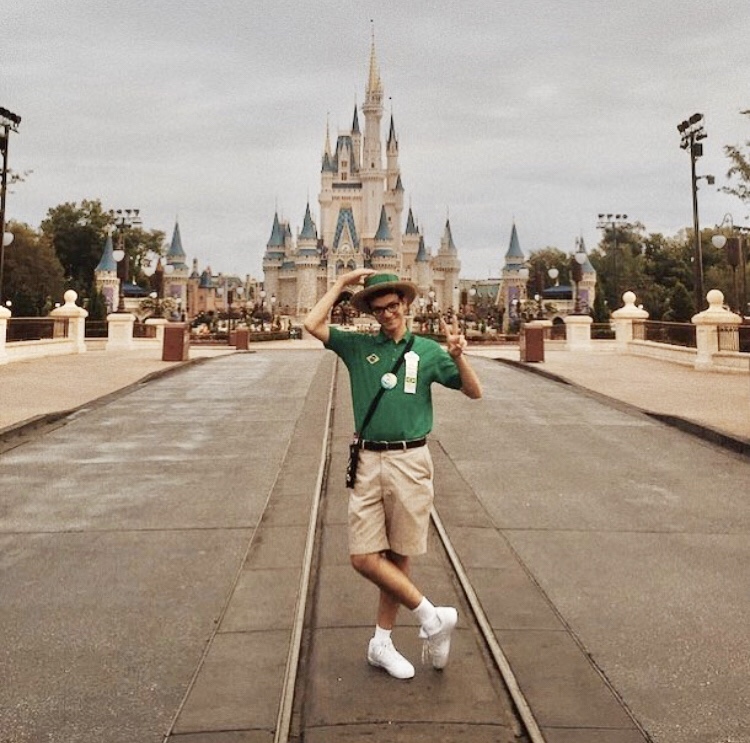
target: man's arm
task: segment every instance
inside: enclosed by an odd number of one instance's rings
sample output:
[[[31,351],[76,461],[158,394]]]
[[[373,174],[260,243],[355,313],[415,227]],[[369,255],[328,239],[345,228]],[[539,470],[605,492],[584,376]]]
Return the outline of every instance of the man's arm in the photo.
[[[457,319],[456,316],[450,329],[441,318],[441,330],[446,336],[447,349],[449,354],[453,359],[459,371],[461,382],[461,391],[468,397],[472,399],[478,399],[482,397],[482,388],[478,376],[464,354],[464,350],[468,344],[466,338],[459,332]]]
[[[304,326],[306,330],[325,344],[329,341],[329,334],[328,316],[335,302],[347,286],[359,284],[365,276],[375,272],[371,269],[362,268],[341,275],[332,286],[309,312],[304,321]]]

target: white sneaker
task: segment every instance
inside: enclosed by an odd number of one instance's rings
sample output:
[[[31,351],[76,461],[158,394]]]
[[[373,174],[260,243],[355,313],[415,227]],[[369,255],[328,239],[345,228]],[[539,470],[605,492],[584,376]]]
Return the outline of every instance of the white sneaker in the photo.
[[[386,641],[377,641],[373,637],[369,643],[367,656],[368,664],[382,668],[393,677],[399,679],[409,679],[415,676],[415,670],[413,665],[402,655],[398,652],[390,639]]]
[[[418,635],[424,640],[423,647],[423,663],[426,656],[430,656],[434,669],[442,669],[447,665],[450,651],[451,639],[451,634],[457,623],[458,615],[457,610],[452,607],[436,607],[440,624],[440,628],[429,636],[422,627]]]

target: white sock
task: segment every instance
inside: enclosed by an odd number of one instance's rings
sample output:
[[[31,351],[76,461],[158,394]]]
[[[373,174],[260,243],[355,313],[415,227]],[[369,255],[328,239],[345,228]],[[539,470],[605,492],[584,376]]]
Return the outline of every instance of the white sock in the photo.
[[[418,606],[412,612],[420,624],[427,634],[435,633],[439,626],[439,618],[435,607],[425,596]]]
[[[376,625],[375,631],[374,638],[377,642],[387,642],[391,637],[391,630],[387,630],[380,627],[381,626]]]

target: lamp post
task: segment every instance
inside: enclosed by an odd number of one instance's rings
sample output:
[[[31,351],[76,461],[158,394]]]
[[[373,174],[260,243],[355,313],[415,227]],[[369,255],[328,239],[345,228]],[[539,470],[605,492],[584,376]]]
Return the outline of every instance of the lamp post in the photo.
[[[695,113],[688,119],[680,123],[677,128],[681,136],[681,148],[689,152],[691,164],[691,178],[693,217],[694,241],[694,263],[696,311],[700,311],[704,301],[704,282],[702,250],[699,227],[697,188],[696,162],[703,154],[703,146],[701,141],[707,137],[703,124],[703,114]]]
[[[717,228],[720,232],[711,237],[713,246],[719,249],[726,247],[727,251],[727,260],[732,269],[734,302],[737,313],[744,317],[748,310],[747,303],[747,288],[745,238],[742,231],[750,231],[750,228],[735,226],[731,213],[726,213]],[[738,289],[736,272],[738,267],[741,267],[740,281],[741,289]],[[725,236],[721,231],[728,222],[730,237]],[[735,236],[735,231],[741,232]]]
[[[261,332],[265,332],[265,322],[264,318],[265,310],[265,302],[266,294],[265,290],[261,290],[259,294],[260,300]]]
[[[6,239],[5,226],[8,159],[8,153],[9,135],[11,131],[17,132],[21,121],[21,117],[4,108],[0,107],[0,149],[2,153],[2,165],[0,181],[0,235],[2,239],[0,243],[0,302],[2,302],[3,294],[4,264],[5,249],[13,240],[12,233],[7,233],[11,238]]]
[[[597,229],[611,229],[613,236],[613,282],[615,298],[619,300],[621,292],[620,291],[617,262],[618,234],[618,227],[623,228],[629,228],[632,226],[628,219],[628,214],[606,214],[598,213]]]
[[[128,279],[129,274],[129,270],[126,245],[124,237],[125,231],[133,227],[140,227],[142,223],[139,214],[140,209],[119,209],[115,211],[110,211],[115,229],[118,231],[118,248],[113,251],[113,256],[118,265],[118,275],[120,282],[119,300],[117,313],[126,313],[124,301],[124,286]]]
[[[586,254],[581,251],[576,251],[571,258],[571,272],[575,287],[574,302],[574,306],[573,315],[581,315],[580,296],[579,285],[582,279],[582,266],[586,259]]]

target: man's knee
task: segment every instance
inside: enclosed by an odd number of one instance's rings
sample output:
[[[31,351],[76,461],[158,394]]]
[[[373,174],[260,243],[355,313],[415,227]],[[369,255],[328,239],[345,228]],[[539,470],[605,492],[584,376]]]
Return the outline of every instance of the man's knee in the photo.
[[[370,575],[374,570],[378,560],[382,559],[380,553],[367,553],[365,554],[354,554],[350,555],[350,562],[355,571],[363,575]]]

